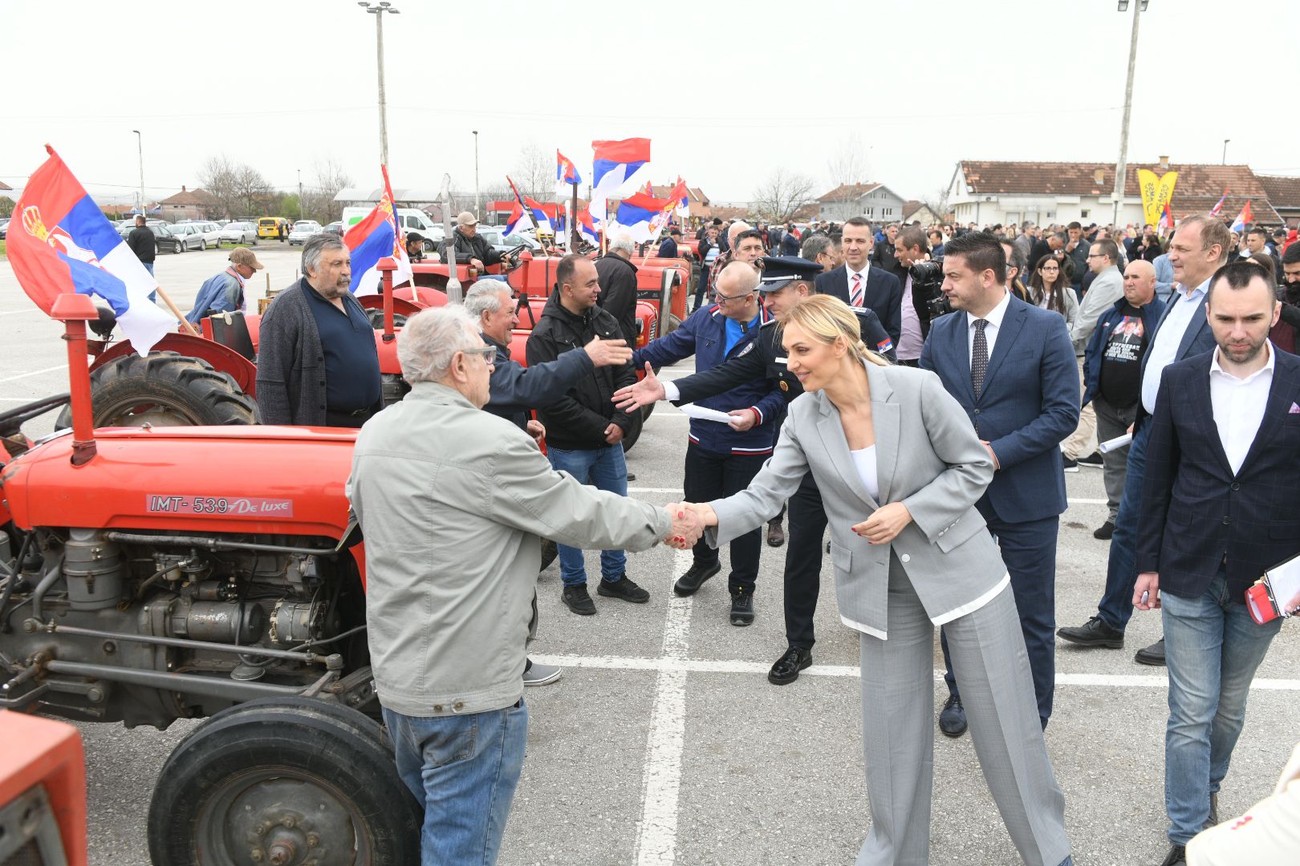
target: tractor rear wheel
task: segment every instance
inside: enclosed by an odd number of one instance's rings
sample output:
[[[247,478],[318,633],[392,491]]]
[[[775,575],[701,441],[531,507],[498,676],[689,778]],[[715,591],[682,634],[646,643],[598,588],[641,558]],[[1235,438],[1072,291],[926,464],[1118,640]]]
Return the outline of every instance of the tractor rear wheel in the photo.
[[[205,361],[173,352],[159,352],[143,357],[133,353],[116,358],[91,372],[94,423],[96,427],[121,426],[212,426],[254,424],[260,421],[256,403],[242,391],[230,375],[216,370]],[[70,411],[65,409],[55,426],[62,428],[71,425]]]
[[[272,698],[255,700],[220,712],[199,726],[176,747],[161,770],[149,810],[148,839],[152,862],[161,866],[276,863],[328,866],[377,866],[419,863],[422,808],[397,774],[392,748],[380,725],[355,710],[331,702],[305,698]]]

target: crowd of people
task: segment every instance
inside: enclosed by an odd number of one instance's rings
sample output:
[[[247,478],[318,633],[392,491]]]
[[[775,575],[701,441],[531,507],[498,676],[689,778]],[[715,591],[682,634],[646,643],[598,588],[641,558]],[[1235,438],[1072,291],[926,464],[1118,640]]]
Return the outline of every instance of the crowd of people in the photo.
[[[627,294],[632,243],[614,239],[603,258],[566,255],[521,367],[507,355],[516,302],[508,283],[481,280],[460,306],[423,311],[410,319],[397,340],[408,396],[382,412],[371,327],[349,293],[348,251],[336,237],[318,236],[304,246],[302,280],[274,300],[262,323],[257,395],[266,422],[361,427],[349,490],[367,542],[370,640],[376,680],[403,778],[425,806],[425,862],[494,862],[522,764],[527,717],[523,687],[556,681],[561,671],[529,661],[542,538],[559,543],[562,604],[579,617],[595,614],[582,549],[601,549],[598,597],[643,605],[651,596],[629,576],[627,553],[662,542],[693,552],[672,591],[693,596],[724,567],[718,548],[729,545],[726,617],[737,628],[754,622],[762,547],[786,546],[782,593],[787,644],[767,674],[772,685],[789,685],[811,664],[823,552],[829,552],[841,621],[861,639],[863,730],[872,821],[859,864],[926,864],[929,855],[933,628],[940,628],[948,694],[936,722],[944,736],[970,735],[990,790],[1024,863],[1071,864],[1062,797],[1043,739],[1054,705],[1056,637],[1085,650],[1121,647],[1131,613],[1160,608],[1165,637],[1137,660],[1170,668],[1165,774],[1169,866],[1186,863],[1192,837],[1217,823],[1217,796],[1245,717],[1249,682],[1281,624],[1255,625],[1244,608],[1244,588],[1267,568],[1300,553],[1300,526],[1289,515],[1293,450],[1300,445],[1300,361],[1293,356],[1300,298],[1300,246],[1251,228],[1244,248],[1217,217],[1187,217],[1171,238],[1090,226],[874,226],[864,218],[802,227],[707,223],[697,233],[702,269],[694,309],[678,329],[637,350],[615,300]],[[1108,569],[1097,614],[1081,625],[1057,628],[1054,595],[1059,519],[1067,507],[1065,473],[1091,461],[1103,467],[1109,510],[1095,537],[1110,541]],[[684,502],[656,508],[629,498],[622,441],[643,407],[658,400],[698,404],[726,420],[692,418],[684,452]],[[654,369],[693,355],[695,375],[661,382]],[[450,765],[442,759],[463,742],[474,747]],[[424,444],[417,455],[400,444],[414,435]]]

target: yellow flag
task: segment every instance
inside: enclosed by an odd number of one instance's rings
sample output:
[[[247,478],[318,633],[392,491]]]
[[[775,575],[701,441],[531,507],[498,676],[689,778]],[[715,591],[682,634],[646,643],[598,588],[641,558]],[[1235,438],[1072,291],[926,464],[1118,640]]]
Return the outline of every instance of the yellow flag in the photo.
[[[1168,172],[1158,178],[1153,172],[1147,169],[1138,169],[1138,178],[1144,214],[1144,222],[1154,226],[1158,224],[1165,207],[1171,201],[1178,174],[1175,170]]]

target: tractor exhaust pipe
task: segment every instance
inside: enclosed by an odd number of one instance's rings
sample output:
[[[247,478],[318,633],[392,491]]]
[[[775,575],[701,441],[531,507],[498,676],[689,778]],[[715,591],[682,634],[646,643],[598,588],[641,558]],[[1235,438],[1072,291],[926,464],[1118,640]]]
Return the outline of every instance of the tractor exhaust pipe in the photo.
[[[73,430],[72,465],[79,466],[87,463],[97,454],[93,431],[94,425],[86,330],[86,322],[99,320],[99,314],[89,296],[76,293],[64,293],[57,297],[51,309],[51,317],[64,322],[68,362]]]

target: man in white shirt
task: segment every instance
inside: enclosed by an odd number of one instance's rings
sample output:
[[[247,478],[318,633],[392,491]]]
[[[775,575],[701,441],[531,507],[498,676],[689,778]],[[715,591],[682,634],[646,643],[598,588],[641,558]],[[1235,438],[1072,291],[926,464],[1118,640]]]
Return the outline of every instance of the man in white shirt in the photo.
[[[1172,365],[1165,371],[1150,429],[1137,554],[1138,575],[1132,601],[1139,610],[1162,609],[1169,677],[1169,712],[1165,742],[1165,797],[1171,850],[1161,866],[1185,866],[1184,846],[1204,827],[1217,822],[1217,797],[1243,724],[1251,681],[1282,621],[1254,623],[1244,603],[1246,590],[1264,571],[1300,554],[1300,523],[1293,514],[1293,495],[1300,482],[1300,421],[1300,358],[1274,350],[1267,339],[1281,311],[1264,269],[1254,262],[1236,262],[1218,270],[1207,296],[1207,314],[1217,349]]]
[[[1207,323],[1204,301],[1211,277],[1227,258],[1231,237],[1227,227],[1218,219],[1196,215],[1181,222],[1169,249],[1169,259],[1174,269],[1175,287],[1142,364],[1141,397],[1128,458],[1125,485],[1111,542],[1106,583],[1097,614],[1082,626],[1061,628],[1057,633],[1060,638],[1084,647],[1122,648],[1125,627],[1132,613],[1132,593],[1137,574],[1135,566],[1136,533],[1145,469],[1149,418],[1155,412],[1162,373],[1170,364],[1214,349],[1214,335]],[[1134,658],[1141,664],[1164,665],[1163,640],[1139,651]]]

